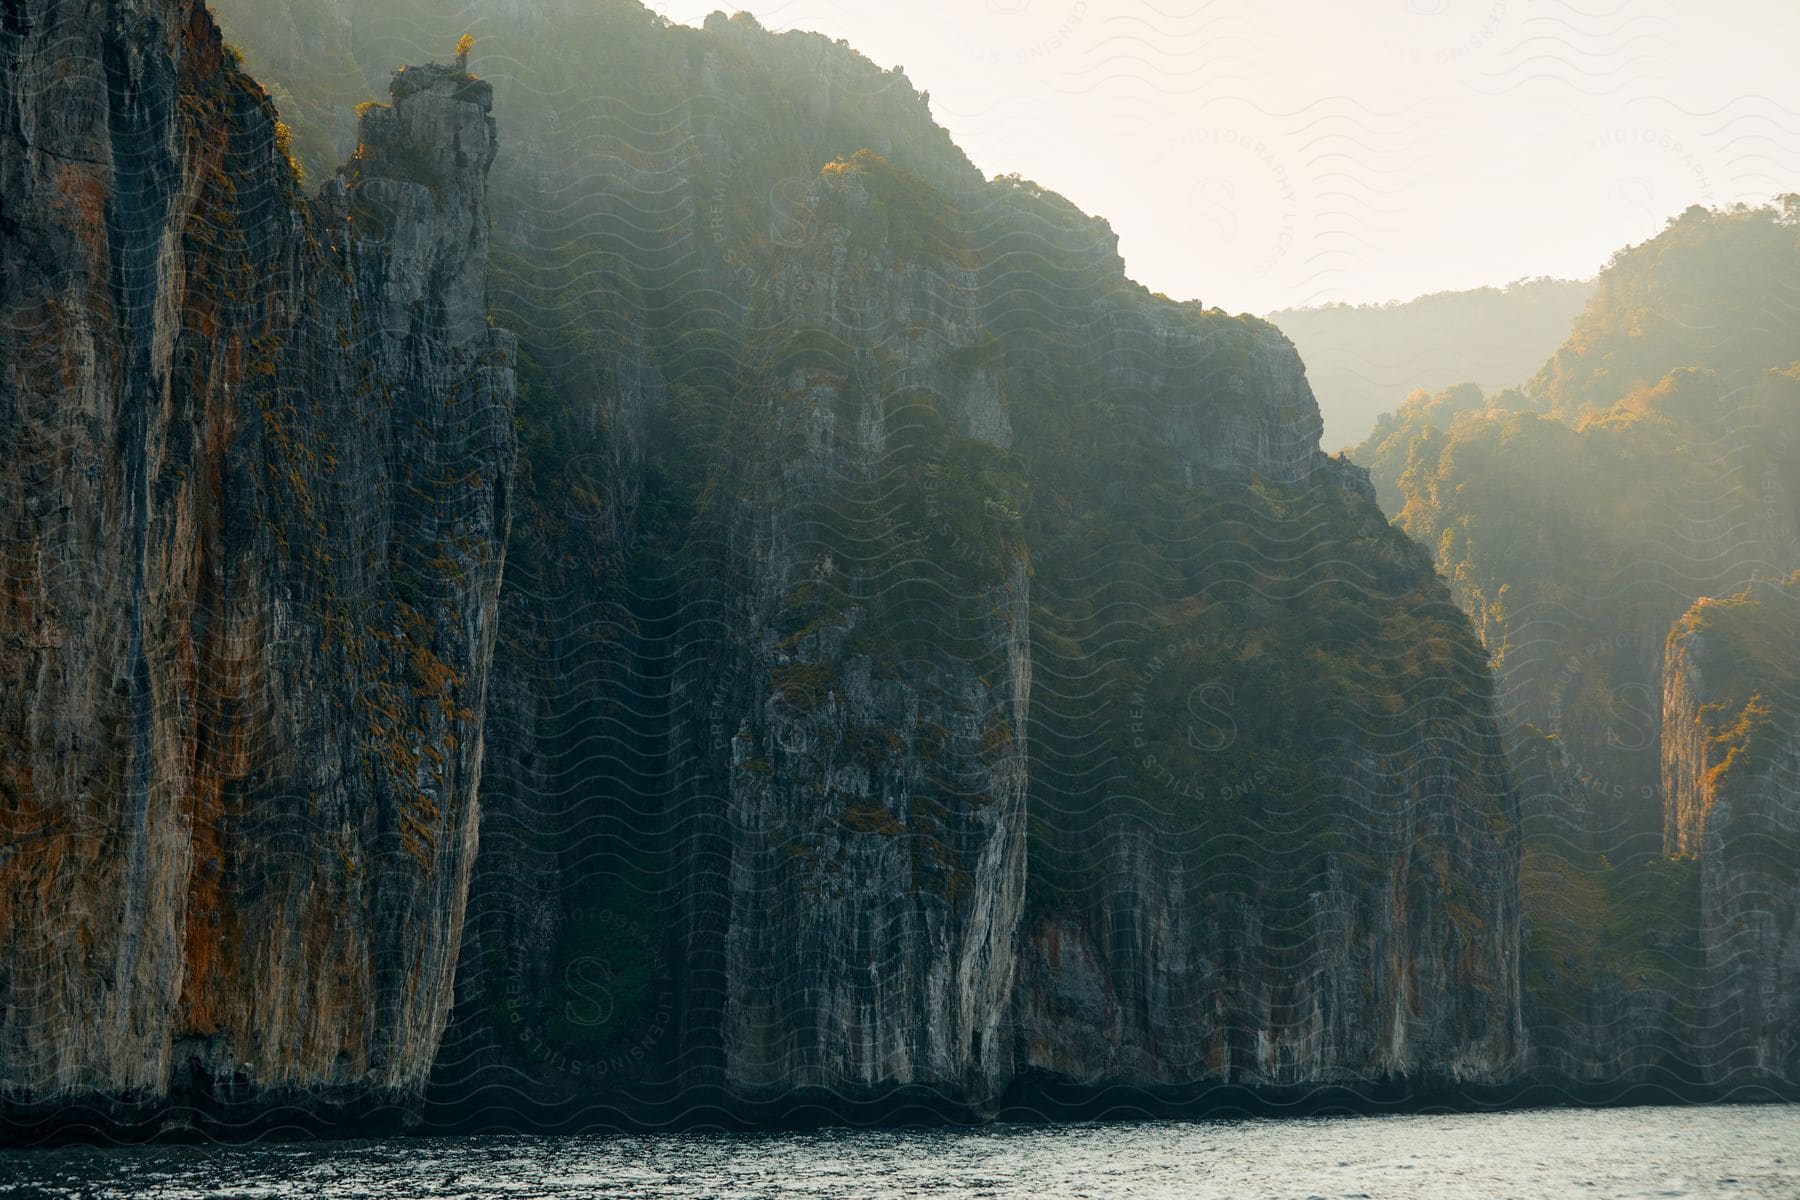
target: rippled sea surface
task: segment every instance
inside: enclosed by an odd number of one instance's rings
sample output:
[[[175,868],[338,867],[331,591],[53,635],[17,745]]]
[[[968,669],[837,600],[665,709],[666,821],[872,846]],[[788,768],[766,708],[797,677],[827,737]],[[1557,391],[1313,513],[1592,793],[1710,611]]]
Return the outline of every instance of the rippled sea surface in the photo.
[[[973,1131],[835,1131],[779,1135],[709,1134],[424,1139],[216,1147],[84,1149],[0,1153],[0,1195],[87,1197],[643,1197],[647,1198],[858,1197],[1342,1197],[1347,1198],[1800,1197],[1800,1106],[1521,1112],[1493,1115],[1409,1116],[1063,1126],[999,1126]]]

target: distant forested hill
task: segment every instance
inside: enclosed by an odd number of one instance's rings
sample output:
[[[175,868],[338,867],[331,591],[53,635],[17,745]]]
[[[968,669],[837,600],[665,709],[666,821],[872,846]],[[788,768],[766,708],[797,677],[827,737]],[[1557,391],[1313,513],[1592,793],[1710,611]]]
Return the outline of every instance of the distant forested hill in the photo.
[[[1433,293],[1402,302],[1364,305],[1337,304],[1275,311],[1267,316],[1294,341],[1306,366],[1324,421],[1323,445],[1331,450],[1366,438],[1378,415],[1392,407],[1395,398],[1421,388],[1432,392],[1469,380],[1490,391],[1523,383],[1569,334],[1570,326],[1594,291],[1594,281],[1538,278],[1495,287]]]
[[[1800,210],[1792,199],[1778,207],[1716,211],[1691,207],[1654,239],[1615,254],[1566,341],[1525,384],[1488,395],[1472,384],[1410,395],[1351,455],[1370,470],[1382,504],[1409,533],[1429,547],[1500,667],[1504,700],[1513,718],[1563,735],[1564,747],[1593,777],[1594,820],[1655,847],[1663,823],[1655,733],[1629,733],[1634,713],[1653,726],[1660,698],[1663,643],[1672,623],[1697,597],[1733,591],[1758,573],[1779,577],[1794,569],[1800,431]]]
[[[1541,1060],[1586,1077],[1632,1078],[1666,1068],[1681,1078],[1715,1083],[1762,1063],[1793,1073],[1796,1047],[1779,1036],[1796,1018],[1791,966],[1800,952],[1800,890],[1794,872],[1800,825],[1800,743],[1793,734],[1793,662],[1800,658],[1787,580],[1800,561],[1800,197],[1766,208],[1688,209],[1655,238],[1616,254],[1566,341],[1523,386],[1488,395],[1472,384],[1412,393],[1351,456],[1369,468],[1383,507],[1426,547],[1484,638],[1498,675],[1512,758],[1526,786],[1528,817],[1524,857],[1527,1025]]]

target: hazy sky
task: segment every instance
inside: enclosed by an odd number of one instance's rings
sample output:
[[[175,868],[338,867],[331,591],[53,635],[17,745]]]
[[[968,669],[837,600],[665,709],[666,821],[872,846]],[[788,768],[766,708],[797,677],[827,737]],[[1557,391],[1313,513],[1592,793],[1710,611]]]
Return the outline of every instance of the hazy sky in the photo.
[[[1017,170],[1111,220],[1133,277],[1171,295],[1253,312],[1308,302],[1381,300],[1542,274],[1591,275],[1620,244],[1644,239],[1689,203],[1722,204],[1800,189],[1800,0],[1733,0],[1722,5],[1645,0],[896,0],[755,0],[743,5],[770,29],[807,28],[844,38],[882,66],[901,65],[963,148],[989,175]],[[678,21],[698,23],[719,0],[650,0],[651,7]]]

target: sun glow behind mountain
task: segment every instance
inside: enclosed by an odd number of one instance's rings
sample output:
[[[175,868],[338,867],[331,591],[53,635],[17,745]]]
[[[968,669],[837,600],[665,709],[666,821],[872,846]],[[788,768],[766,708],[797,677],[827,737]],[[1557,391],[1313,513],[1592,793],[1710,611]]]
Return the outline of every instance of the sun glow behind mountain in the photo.
[[[745,6],[769,29],[813,29],[845,40],[884,66],[902,65],[954,137],[987,173],[1021,172],[1113,222],[1132,276],[1171,295],[1250,312],[1333,301],[1366,302],[1539,275],[1590,276],[1619,245],[1645,239],[1688,205],[1764,201],[1799,179],[1800,82],[1783,50],[1800,31],[1800,8],[1774,0],[1679,6],[1668,1],[1433,0],[1169,3],[1164,0],[911,0],[895,5],[834,0],[759,0]],[[651,6],[676,21],[699,24],[717,0],[661,0]]]

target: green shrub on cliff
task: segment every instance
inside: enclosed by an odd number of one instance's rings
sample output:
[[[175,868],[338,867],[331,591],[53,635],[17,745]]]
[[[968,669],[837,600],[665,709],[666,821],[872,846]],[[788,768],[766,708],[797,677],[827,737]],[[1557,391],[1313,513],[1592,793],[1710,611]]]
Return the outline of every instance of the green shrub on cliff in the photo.
[[[1719,795],[1732,777],[1751,777],[1768,767],[1778,752],[1792,741],[1800,716],[1800,571],[1783,583],[1762,580],[1731,597],[1701,599],[1676,623],[1670,634],[1670,641],[1699,634],[1705,644],[1703,669],[1708,689],[1698,716],[1706,731],[1707,795]]]

